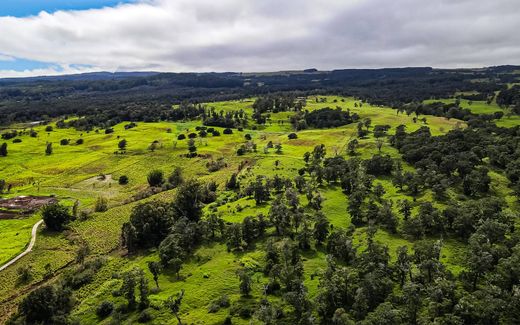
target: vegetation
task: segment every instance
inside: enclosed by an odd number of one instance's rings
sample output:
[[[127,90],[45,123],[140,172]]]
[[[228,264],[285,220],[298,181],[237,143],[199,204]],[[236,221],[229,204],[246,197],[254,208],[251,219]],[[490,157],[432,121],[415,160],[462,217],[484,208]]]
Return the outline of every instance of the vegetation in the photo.
[[[148,115],[133,105],[119,111],[108,108],[74,117],[65,111],[48,111],[52,120],[40,125],[10,124],[8,134],[24,141],[9,144],[9,154],[0,159],[3,183],[4,196],[53,195],[60,203],[46,206],[34,215],[0,220],[0,259],[6,261],[24,249],[30,238],[31,227],[42,215],[46,227],[40,230],[33,251],[2,272],[1,306],[12,323],[84,324],[153,322],[162,324],[193,323],[375,324],[388,323],[513,324],[518,312],[518,196],[520,186],[519,125],[509,107],[499,107],[495,93],[506,89],[500,82],[501,75],[490,67],[471,76],[494,75],[498,83],[471,83],[466,75],[448,80],[430,70],[387,70],[388,84],[358,75],[366,87],[352,87],[345,71],[328,73],[329,81],[358,97],[311,95],[303,91],[278,93],[231,101],[212,101],[204,105],[195,93],[189,102],[160,104],[147,100]],[[202,77],[199,84],[223,86],[204,94],[226,94],[226,87],[243,87],[234,76]],[[152,84],[170,78],[193,86],[191,77],[157,75],[142,78]],[[47,156],[43,147],[67,138],[69,145],[59,145]],[[22,113],[9,117],[21,121],[28,118]],[[130,86],[122,81],[113,81],[122,89]],[[253,80],[278,80],[265,76]],[[407,86],[408,78],[415,81],[413,87]],[[108,87],[97,92],[111,93]],[[84,145],[73,145],[83,138]]]

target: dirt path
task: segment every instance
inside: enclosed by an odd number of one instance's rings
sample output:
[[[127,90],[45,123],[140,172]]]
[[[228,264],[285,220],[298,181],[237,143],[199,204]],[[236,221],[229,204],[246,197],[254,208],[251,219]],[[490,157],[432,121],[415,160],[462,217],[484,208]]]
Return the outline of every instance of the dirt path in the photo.
[[[43,220],[40,220],[33,226],[31,236],[31,240],[28,247],[24,251],[8,262],[2,266],[0,267],[0,271],[2,271],[13,264],[21,258],[30,252],[35,244],[38,227],[43,223]]]

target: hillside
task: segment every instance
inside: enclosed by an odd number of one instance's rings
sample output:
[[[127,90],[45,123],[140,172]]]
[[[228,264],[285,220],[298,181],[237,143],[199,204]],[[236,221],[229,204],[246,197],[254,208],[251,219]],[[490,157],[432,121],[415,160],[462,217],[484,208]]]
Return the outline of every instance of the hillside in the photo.
[[[518,216],[520,123],[513,104],[497,106],[496,95],[512,86],[510,73],[489,69],[469,72],[471,77],[454,70],[452,83],[427,90],[420,85],[444,82],[451,71],[406,69],[289,73],[281,84],[282,75],[211,74],[200,77],[163,74],[106,81],[107,89],[90,89],[103,82],[80,80],[31,80],[24,83],[9,81],[0,87],[3,112],[22,106],[28,110],[12,111],[3,128],[6,155],[0,158],[3,197],[34,196],[54,197],[74,219],[54,231],[48,224],[39,230],[34,250],[0,274],[0,323],[12,318],[13,324],[39,319],[48,323],[113,324],[144,322],[154,324],[202,324],[352,324],[436,323],[441,324],[513,324],[519,315]],[[32,226],[47,212],[32,213],[0,219],[0,265],[8,261],[28,245]],[[103,108],[121,97],[139,98],[124,108]],[[38,82],[50,90],[38,100],[31,91]],[[55,304],[47,319],[43,308],[35,314],[30,307]],[[478,86],[469,79],[492,78]],[[86,89],[63,90],[64,85]],[[40,112],[29,123],[32,110]],[[117,82],[121,89],[108,89]],[[58,100],[65,109],[53,106]]]

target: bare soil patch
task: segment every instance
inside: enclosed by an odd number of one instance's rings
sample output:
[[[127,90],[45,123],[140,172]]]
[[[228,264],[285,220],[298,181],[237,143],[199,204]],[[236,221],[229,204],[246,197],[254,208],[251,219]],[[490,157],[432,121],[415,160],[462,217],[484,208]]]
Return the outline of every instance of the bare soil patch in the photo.
[[[0,219],[11,219],[31,214],[43,206],[49,204],[56,203],[57,199],[53,197],[41,196],[17,196],[19,197],[4,199],[0,199]]]

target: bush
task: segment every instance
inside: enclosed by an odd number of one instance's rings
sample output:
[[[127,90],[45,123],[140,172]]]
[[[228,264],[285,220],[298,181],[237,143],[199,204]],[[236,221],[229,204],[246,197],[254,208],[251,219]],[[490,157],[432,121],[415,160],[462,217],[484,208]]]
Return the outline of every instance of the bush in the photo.
[[[220,132],[217,130],[213,130],[215,131],[211,132],[213,136],[220,136]]]
[[[60,145],[67,145],[69,144],[69,140],[67,139],[61,139],[60,141]]]
[[[98,197],[95,204],[94,211],[97,212],[104,212],[108,210],[108,201],[106,198],[102,197]]]
[[[180,167],[176,167],[172,172],[168,179],[168,181],[174,188],[180,185],[184,182],[184,179],[182,175],[182,170]]]
[[[76,140],[76,144],[79,145],[83,144],[84,142],[84,140],[80,138],[81,139]]]
[[[148,182],[151,187],[157,187],[162,185],[164,181],[164,179],[163,172],[160,170],[154,170],[148,173],[147,180]]]
[[[128,184],[129,180],[129,178],[125,175],[121,175],[118,180],[118,182],[120,185],[124,185]]]
[[[73,218],[73,216],[69,214],[68,208],[59,204],[59,203],[52,204],[46,205],[42,208],[42,216],[45,223],[48,228],[55,231],[61,231],[63,228],[63,226],[70,222]]]
[[[186,139],[186,136],[184,134],[180,134],[180,136],[179,134],[177,138],[178,140],[182,140]]]
[[[113,128],[108,128],[106,129],[105,130],[105,134],[109,134],[114,133],[114,132]]]
[[[53,131],[53,127],[49,125],[47,127],[46,125],[45,131],[48,132],[52,132]]]
[[[138,318],[138,322],[141,323],[146,323],[152,320],[153,318],[151,314],[148,310],[143,310],[140,314]]]
[[[245,140],[250,141],[252,138],[250,134],[245,134],[244,138],[245,136]]]
[[[297,139],[297,134],[295,133],[291,133],[288,135],[288,139]]]
[[[114,310],[114,306],[112,302],[106,301],[104,301],[97,307],[96,312],[97,316],[101,318],[105,318],[109,316],[113,311]]]
[[[233,134],[233,133],[232,129],[228,128],[227,128],[225,129],[224,129],[223,133],[227,135],[232,134]]]
[[[193,139],[197,137],[197,134],[195,133],[190,133],[189,135],[188,133],[188,138]]]
[[[23,141],[21,139],[17,138],[12,141],[14,143],[20,143]]]

